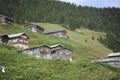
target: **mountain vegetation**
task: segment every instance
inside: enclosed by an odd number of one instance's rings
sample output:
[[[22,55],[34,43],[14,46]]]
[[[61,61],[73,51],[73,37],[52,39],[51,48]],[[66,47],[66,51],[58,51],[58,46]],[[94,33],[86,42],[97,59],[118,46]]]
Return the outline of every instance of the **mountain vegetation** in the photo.
[[[0,14],[3,14],[13,18],[18,23],[28,23],[33,21],[36,22],[46,22],[59,24],[66,28],[66,29],[75,30],[76,28],[85,27],[86,27],[93,30],[102,31],[107,32],[107,37],[106,39],[101,41],[102,42],[109,48],[113,50],[114,51],[119,51],[120,49],[120,44],[119,46],[120,41],[120,37],[119,33],[120,29],[119,27],[120,23],[119,24],[120,18],[120,9],[118,8],[96,8],[90,7],[84,6],[86,7],[78,6],[74,5],[76,4],[65,3],[67,2],[61,2],[57,0],[0,0]]]
[[[30,39],[29,43],[30,47],[33,47],[42,44],[46,44],[50,45],[57,44],[61,44],[73,50],[73,62],[66,61],[60,60],[51,60],[37,59],[28,55],[24,55],[18,54],[17,50],[18,51],[22,49],[7,46],[5,45],[0,43],[0,65],[4,65],[6,68],[6,73],[4,74],[0,73],[0,79],[3,80],[57,80],[75,80],[73,79],[80,80],[119,80],[120,70],[103,64],[98,64],[96,63],[94,64],[90,62],[92,59],[96,59],[104,57],[106,57],[109,52],[113,52],[109,49],[111,49],[114,51],[120,51],[120,33],[119,35],[120,27],[120,9],[118,8],[97,8],[84,6],[77,6],[74,4],[67,3],[65,2],[61,2],[58,0],[0,0],[0,14],[2,14],[12,18],[16,21],[16,24],[10,26],[0,25],[0,34],[9,34],[22,32],[26,32],[31,39]],[[37,33],[35,33],[25,30],[23,26],[28,23],[30,23],[33,22],[45,28],[46,32],[59,29],[66,29],[68,33],[69,39],[65,39],[55,38],[49,36],[45,36],[41,34]],[[100,44],[103,43],[104,45]],[[107,46],[108,48],[104,47]],[[49,24],[52,23],[54,24]]]

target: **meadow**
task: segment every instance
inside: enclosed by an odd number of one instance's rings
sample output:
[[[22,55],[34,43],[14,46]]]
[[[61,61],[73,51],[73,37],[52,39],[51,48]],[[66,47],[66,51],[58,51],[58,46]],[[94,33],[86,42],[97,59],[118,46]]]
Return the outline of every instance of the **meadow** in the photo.
[[[34,57],[27,55],[18,53],[19,50],[22,50],[19,48],[17,48],[5,45],[5,44],[0,43],[0,65],[4,65],[5,67],[6,73],[4,74],[0,72],[0,80],[76,80],[118,80],[120,79],[119,74],[120,74],[120,70],[109,66],[104,64],[96,63],[91,63],[91,60],[96,59],[104,58],[107,57],[108,53],[112,52],[111,50],[107,48],[98,41],[98,39],[100,36],[105,37],[106,33],[92,31],[88,29],[81,28],[74,31],[67,30],[69,38],[68,39],[64,39],[52,37],[50,36],[46,36],[42,34],[32,32],[25,30],[24,25],[13,24],[15,25],[8,26],[0,25],[0,34],[10,34],[14,33],[25,32],[30,38],[29,43],[30,47],[33,47],[39,45],[45,44],[50,45],[57,44],[61,44],[64,46],[73,50],[73,61],[71,62],[63,60],[52,60],[38,59]],[[45,23],[34,23],[39,25],[44,28],[45,28],[45,32],[47,32],[55,30],[64,29],[64,28],[59,25],[55,24]],[[94,40],[93,38],[94,36]]]

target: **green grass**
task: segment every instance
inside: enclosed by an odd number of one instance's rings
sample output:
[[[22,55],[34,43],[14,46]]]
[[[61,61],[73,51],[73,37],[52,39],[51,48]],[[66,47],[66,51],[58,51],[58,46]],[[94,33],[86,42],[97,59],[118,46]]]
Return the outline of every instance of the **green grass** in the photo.
[[[79,60],[79,62],[75,62],[73,61],[72,63],[68,61],[60,60],[51,60],[37,59],[28,55],[20,54],[17,53],[17,51],[18,49],[0,44],[0,49],[1,47],[0,54],[0,64],[5,65],[6,69],[6,73],[4,74],[0,73],[0,79],[3,80],[39,80],[37,79],[42,80],[75,80],[73,79],[80,80],[94,80],[98,79],[103,80],[103,79],[108,80],[117,77],[118,73],[114,72],[115,69],[104,65],[91,63],[89,61],[85,60]]]
[[[74,51],[73,54],[73,62],[66,61],[62,60],[52,60],[38,59],[28,55],[16,53],[21,49],[9,46],[3,45],[5,44],[0,44],[0,65],[4,65],[6,68],[6,73],[4,74],[3,75],[0,71],[0,80],[76,80],[118,80],[120,79],[119,74],[120,74],[120,70],[115,68],[113,68],[103,64],[93,63],[91,63],[91,60],[96,59],[98,59],[102,57],[106,57],[109,52],[111,52],[111,50],[110,50],[98,42],[97,39],[100,36],[104,36],[105,34],[106,33],[97,32],[86,29],[79,29],[73,32],[68,30],[67,30],[69,38],[70,39],[53,38],[55,37],[46,36],[41,34],[28,31],[24,29],[23,25],[19,25],[15,24],[16,25],[9,26],[5,26],[1,25],[0,28],[0,34],[8,34],[20,32],[26,32],[26,33],[30,38],[29,44],[30,46],[31,47],[43,44],[53,45],[54,44],[61,44],[68,48],[72,49]],[[56,24],[42,23],[35,23],[38,24],[46,29],[46,32],[54,30],[63,29],[65,29]],[[92,37],[93,35],[95,39],[93,40],[92,41]],[[85,42],[85,39],[87,39],[87,42]]]

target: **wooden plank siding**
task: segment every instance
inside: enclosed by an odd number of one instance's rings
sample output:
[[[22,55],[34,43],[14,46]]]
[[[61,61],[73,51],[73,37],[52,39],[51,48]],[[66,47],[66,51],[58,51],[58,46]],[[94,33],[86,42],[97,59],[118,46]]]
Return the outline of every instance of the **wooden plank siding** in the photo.
[[[34,56],[38,58],[51,59],[52,58],[51,55],[51,48],[46,45],[42,45],[42,46],[35,47],[27,49],[20,51],[20,52],[24,54],[28,54]]]
[[[37,25],[33,24],[28,24],[24,26],[27,30],[34,32],[42,33],[43,35],[44,31],[44,28],[41,27]]]
[[[57,30],[59,31],[54,31],[45,33],[45,35],[49,35],[54,37],[67,38],[68,36],[67,35],[67,31],[65,30]]]
[[[68,59],[68,60],[72,58],[72,53],[73,51],[69,49],[65,48],[61,48],[63,49],[58,49],[54,50],[51,54],[52,54],[52,58],[55,59],[64,59],[64,60]]]

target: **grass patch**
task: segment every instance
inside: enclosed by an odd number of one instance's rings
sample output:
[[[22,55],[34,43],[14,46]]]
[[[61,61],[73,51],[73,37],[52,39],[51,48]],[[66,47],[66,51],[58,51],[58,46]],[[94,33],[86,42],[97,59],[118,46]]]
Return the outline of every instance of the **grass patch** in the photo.
[[[82,32],[77,32],[78,34],[83,35],[85,34]]]

